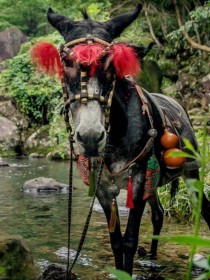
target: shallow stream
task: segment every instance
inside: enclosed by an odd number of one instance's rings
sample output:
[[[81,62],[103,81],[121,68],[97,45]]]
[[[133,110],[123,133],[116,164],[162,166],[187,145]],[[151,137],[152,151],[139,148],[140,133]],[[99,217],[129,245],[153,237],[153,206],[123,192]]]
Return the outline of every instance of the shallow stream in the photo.
[[[31,179],[42,176],[53,178],[62,183],[68,184],[69,163],[64,161],[58,162],[52,162],[45,159],[10,159],[5,161],[10,164],[10,167],[5,167],[0,169],[0,228],[1,234],[20,235],[25,239],[32,252],[35,263],[43,270],[50,263],[58,263],[65,264],[66,260],[67,234],[67,213],[68,195],[51,193],[49,194],[39,194],[35,195],[23,193],[20,189],[25,181]],[[73,271],[82,280],[99,280],[111,279],[106,267],[114,265],[105,218],[98,204],[96,203],[91,219],[91,221],[85,243],[82,250],[81,255]],[[146,277],[138,279],[185,279],[189,253],[189,247],[165,241],[160,241],[160,245],[158,251],[158,259],[151,263],[146,259],[140,261],[137,255],[135,261],[134,274]],[[74,177],[73,212],[71,234],[71,249],[76,250],[83,228],[89,208],[91,202],[91,198],[87,196],[87,188],[80,179],[76,168],[74,168]],[[190,225],[178,223],[172,219],[165,217],[164,224],[161,235],[168,236],[192,233],[193,229]],[[140,235],[140,245],[149,250],[152,233],[152,227],[149,213],[145,213],[142,220]],[[207,227],[202,221],[200,234],[204,237],[210,236]],[[123,206],[121,213],[122,228],[127,221],[126,210]],[[210,255],[210,248],[199,251],[202,255],[206,256]]]

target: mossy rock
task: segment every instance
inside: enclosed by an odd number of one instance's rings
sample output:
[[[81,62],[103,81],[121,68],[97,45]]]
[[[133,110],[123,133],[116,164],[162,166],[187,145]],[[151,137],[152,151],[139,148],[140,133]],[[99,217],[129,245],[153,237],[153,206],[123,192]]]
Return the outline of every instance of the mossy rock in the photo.
[[[7,237],[1,237],[0,240],[0,280],[35,280],[39,279],[38,272],[34,264],[33,259],[31,253],[29,249],[22,238],[17,236],[11,236]]]
[[[0,148],[0,157],[4,157],[2,158],[9,157],[10,158],[11,157],[15,157],[17,154],[14,149],[4,149]]]
[[[141,62],[141,71],[138,81],[143,88],[150,92],[156,93],[160,93],[161,91],[161,86],[163,77],[162,72],[156,61],[150,60],[145,60]]]

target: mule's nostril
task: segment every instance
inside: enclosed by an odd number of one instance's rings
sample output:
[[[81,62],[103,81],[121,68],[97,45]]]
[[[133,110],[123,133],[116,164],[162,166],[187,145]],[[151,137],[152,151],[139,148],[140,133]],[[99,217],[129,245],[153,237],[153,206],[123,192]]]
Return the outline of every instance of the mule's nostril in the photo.
[[[103,131],[98,139],[97,143],[98,142],[101,142],[104,138],[105,134],[104,131]]]
[[[84,141],[83,140],[79,132],[77,132],[77,140],[80,142]]]
[[[76,139],[81,145],[92,146],[101,144],[105,137],[105,132],[98,132],[90,131],[87,133],[82,132],[78,131],[77,133],[76,131]]]

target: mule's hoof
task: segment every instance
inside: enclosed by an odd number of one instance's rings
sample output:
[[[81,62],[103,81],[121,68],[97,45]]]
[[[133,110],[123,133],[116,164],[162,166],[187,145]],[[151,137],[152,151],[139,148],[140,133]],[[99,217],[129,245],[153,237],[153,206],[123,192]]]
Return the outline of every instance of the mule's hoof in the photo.
[[[158,259],[157,254],[155,253],[150,253],[150,260],[154,260]]]
[[[148,252],[143,248],[145,247],[139,246],[137,250],[137,253],[139,256],[140,257],[148,255]]]

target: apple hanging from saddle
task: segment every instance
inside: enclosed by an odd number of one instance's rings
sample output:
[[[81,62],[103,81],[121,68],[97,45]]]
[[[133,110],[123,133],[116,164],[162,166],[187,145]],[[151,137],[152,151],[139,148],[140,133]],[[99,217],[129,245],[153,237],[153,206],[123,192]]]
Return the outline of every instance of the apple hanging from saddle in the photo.
[[[163,154],[163,161],[167,168],[173,169],[181,167],[185,162],[186,160],[186,158],[182,156],[172,154],[172,152],[179,152],[183,151],[176,147],[178,144],[179,140],[176,134],[172,133],[165,128],[164,133],[160,140],[162,145],[165,150],[165,151]]]

